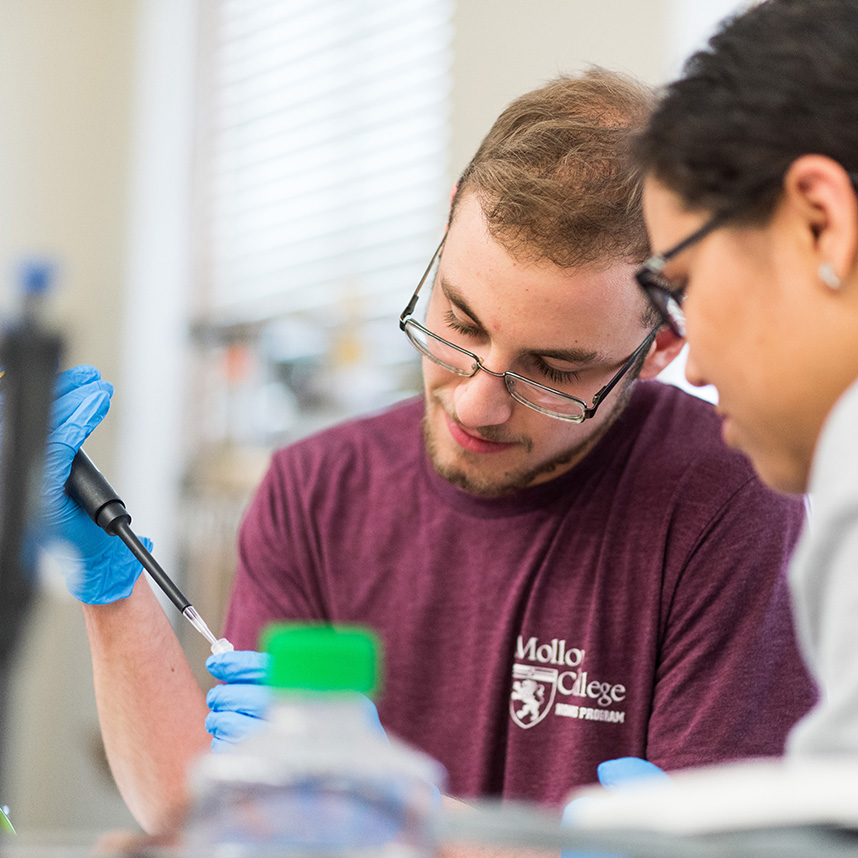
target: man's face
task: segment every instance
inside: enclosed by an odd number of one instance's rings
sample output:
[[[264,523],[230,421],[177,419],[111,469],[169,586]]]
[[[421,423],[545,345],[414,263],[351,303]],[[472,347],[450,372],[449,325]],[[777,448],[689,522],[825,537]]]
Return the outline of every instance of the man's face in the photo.
[[[634,265],[625,262],[583,269],[561,269],[548,262],[535,263],[516,259],[489,235],[477,198],[470,193],[459,201],[444,247],[424,322],[429,330],[481,357],[486,367],[496,372],[511,370],[550,387],[575,381],[574,393],[590,405],[596,392],[605,385],[649,332],[642,319],[645,303],[633,280]],[[424,358],[423,365],[426,405],[424,429],[428,451],[438,474],[476,496],[501,496],[560,475],[582,459],[617,416],[628,395],[630,381],[624,378],[602,403],[595,417],[578,424],[563,422],[537,412],[511,399],[503,380],[481,371],[471,378],[460,377]]]

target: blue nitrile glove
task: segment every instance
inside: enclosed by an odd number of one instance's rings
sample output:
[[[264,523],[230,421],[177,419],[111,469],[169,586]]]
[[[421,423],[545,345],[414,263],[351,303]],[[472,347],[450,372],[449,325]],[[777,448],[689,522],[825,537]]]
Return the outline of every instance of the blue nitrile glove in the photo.
[[[601,763],[597,768],[599,783],[609,790],[616,790],[625,785],[647,779],[656,780],[661,780],[669,777],[661,768],[644,759],[633,757],[623,757]],[[592,800],[587,796],[570,801],[564,809],[562,820],[563,825],[574,826],[577,813],[585,803]],[[563,852],[560,858],[587,858],[579,853]]]
[[[254,651],[232,651],[209,656],[206,662],[206,667],[212,675],[223,683],[209,690],[206,701],[210,711],[205,720],[206,729],[212,736],[211,748],[213,752],[220,752],[260,730],[265,724],[271,700],[271,689],[263,684],[270,659],[269,655]]]
[[[646,760],[634,757],[623,757],[602,762],[597,768],[599,783],[609,789],[614,789],[628,784],[632,782],[646,779],[665,780],[669,777],[661,768]]]
[[[57,380],[45,456],[43,489],[45,540],[51,543],[51,551],[60,557],[68,588],[75,597],[86,604],[104,604],[128,597],[142,570],[141,566],[121,540],[105,533],[64,491],[74,455],[107,413],[113,391],[112,385],[102,380],[99,371],[90,366],[78,366],[60,373]],[[152,542],[142,539],[149,549]]]
[[[211,750],[216,753],[224,751],[231,746],[257,732],[265,725],[268,711],[272,698],[272,689],[264,684],[270,659],[269,655],[254,651],[232,651],[209,656],[205,665],[213,676],[224,684],[213,687],[207,694],[206,702],[210,710],[205,723],[207,731],[212,735]],[[363,697],[367,710],[367,718],[385,735],[379,720],[376,707],[369,698]]]

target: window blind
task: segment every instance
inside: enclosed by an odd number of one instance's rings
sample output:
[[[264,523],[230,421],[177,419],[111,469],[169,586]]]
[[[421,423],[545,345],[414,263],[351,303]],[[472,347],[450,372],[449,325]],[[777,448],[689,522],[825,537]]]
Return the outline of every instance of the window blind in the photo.
[[[449,195],[448,152],[453,0],[217,0],[209,9],[209,99],[203,129],[202,260],[203,293],[208,319],[227,322],[263,320],[293,313],[317,314],[345,300],[364,317],[379,318],[399,313],[440,235]]]

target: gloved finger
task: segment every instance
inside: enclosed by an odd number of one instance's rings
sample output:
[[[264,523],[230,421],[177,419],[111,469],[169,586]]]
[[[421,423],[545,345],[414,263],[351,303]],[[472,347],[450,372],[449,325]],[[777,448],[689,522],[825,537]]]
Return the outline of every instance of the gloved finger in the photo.
[[[251,650],[239,650],[209,656],[206,662],[206,668],[215,678],[223,682],[261,683],[265,679],[270,661],[270,655]]]
[[[235,743],[227,740],[223,740],[216,738],[212,738],[210,746],[212,753],[218,754],[228,752],[233,748]]]
[[[562,825],[567,826],[572,826],[577,825],[579,813],[595,800],[590,797],[581,797],[571,800],[565,807],[562,816]]]
[[[262,719],[258,719],[232,712],[210,712],[205,719],[205,727],[214,740],[221,742],[235,743],[259,731],[269,723]],[[211,748],[215,747],[213,742]]]
[[[386,738],[386,734],[380,721],[377,709],[372,700],[361,694],[362,702],[365,707],[367,720],[373,728]]]
[[[66,398],[71,397],[71,401],[63,404],[58,408],[52,421],[49,443],[62,444],[76,452],[86,439],[103,419],[110,406],[111,392],[100,386],[80,397],[70,393]]]
[[[661,768],[646,760],[635,757],[625,757],[602,762],[597,768],[599,782],[609,789],[619,787],[626,783],[648,779],[665,779],[669,777]]]
[[[70,473],[73,459],[77,451],[106,414],[110,403],[109,394],[102,390],[98,390],[79,403],[72,414],[57,428],[52,429],[48,439],[44,464],[43,485],[43,496],[53,515],[71,515],[78,506],[64,493],[64,486]]]
[[[113,395],[113,386],[106,381],[96,380],[72,389],[55,398],[52,404],[50,419],[50,429],[55,431],[63,426],[69,419],[82,402],[97,392],[107,393],[108,397]]]
[[[271,702],[271,690],[268,686],[256,684],[235,683],[215,686],[207,693],[206,702],[210,710],[214,712],[220,712],[231,711],[258,718],[265,718]]]
[[[94,367],[87,365],[79,365],[60,372],[57,376],[55,384],[54,393],[55,398],[59,398],[72,390],[90,382],[100,380],[101,376],[100,372]]]

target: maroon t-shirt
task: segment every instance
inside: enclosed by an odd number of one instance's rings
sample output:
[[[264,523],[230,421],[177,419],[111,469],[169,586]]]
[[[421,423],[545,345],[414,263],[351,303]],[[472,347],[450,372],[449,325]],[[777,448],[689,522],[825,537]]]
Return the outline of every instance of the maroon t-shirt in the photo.
[[[422,401],[412,401],[382,414],[336,427],[277,452],[241,527],[239,564],[225,632],[237,648],[256,648],[259,629],[270,620],[291,618],[364,623],[376,628],[385,646],[385,687],[378,702],[382,725],[439,759],[449,771],[451,793],[463,797],[492,796],[560,803],[574,786],[594,782],[599,761],[626,755],[644,757],[669,770],[750,756],[780,754],[788,728],[809,708],[815,696],[794,640],[783,569],[803,521],[802,501],[778,496],[761,485],[744,456],[725,448],[712,406],[658,382],[638,382],[628,407],[584,461],[554,480],[497,500],[472,497],[437,476],[426,455],[421,434]]]

